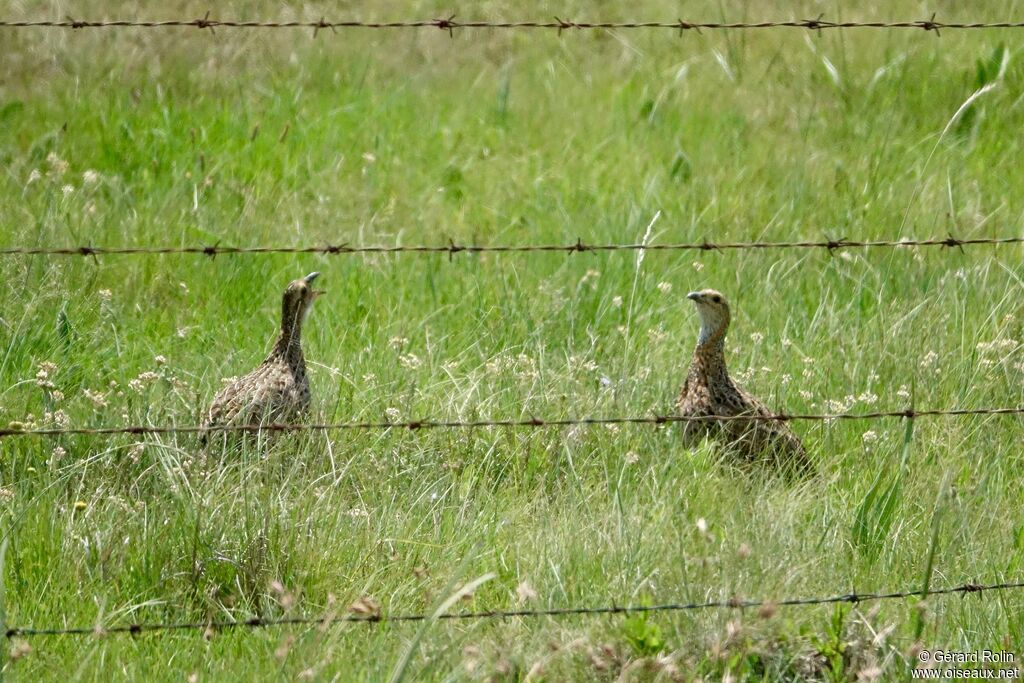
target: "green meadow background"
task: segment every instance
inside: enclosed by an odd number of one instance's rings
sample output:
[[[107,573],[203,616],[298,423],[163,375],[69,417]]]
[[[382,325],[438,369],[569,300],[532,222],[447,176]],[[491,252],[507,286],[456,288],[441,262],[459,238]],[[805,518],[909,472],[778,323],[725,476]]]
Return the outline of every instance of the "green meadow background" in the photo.
[[[0,29],[0,246],[517,244],[1020,236],[1023,207],[1021,30],[889,30],[611,31],[397,30],[81,29]],[[57,627],[347,614],[352,609],[388,614],[430,612],[469,583],[451,610],[519,609],[814,596],[1020,580],[1023,555],[1021,416],[1015,415],[795,424],[818,470],[804,482],[738,469],[716,447],[683,448],[678,428],[601,426],[548,429],[404,430],[294,434],[263,446],[203,452],[192,435],[0,438],[3,620],[7,627]],[[36,427],[196,424],[215,391],[262,360],[274,337],[286,282],[319,269],[324,290],[304,330],[316,420],[517,419],[670,413],[698,332],[688,290],[714,286],[734,303],[728,358],[733,375],[777,411],[824,412],[1024,405],[1024,249],[1014,245],[962,248],[424,255],[0,256],[0,423]],[[906,676],[920,649],[1022,651],[1022,591],[874,603],[606,616],[286,627],[8,640],[2,670],[12,680],[889,680]],[[1024,21],[1021,2],[535,2],[223,3],[23,0],[4,4],[3,19],[197,18],[276,19],[432,19],[725,20],[808,19]]]

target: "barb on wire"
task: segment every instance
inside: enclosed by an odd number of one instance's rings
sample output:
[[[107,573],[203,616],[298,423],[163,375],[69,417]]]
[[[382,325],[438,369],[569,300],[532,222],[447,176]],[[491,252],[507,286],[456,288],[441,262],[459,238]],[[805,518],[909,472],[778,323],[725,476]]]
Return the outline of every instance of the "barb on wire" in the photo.
[[[850,593],[831,596],[774,600],[765,599],[747,600],[736,597],[727,600],[649,605],[640,605],[554,608],[527,610],[491,610],[485,611],[444,613],[437,616],[438,620],[470,620],[605,615],[639,613],[686,611],[710,609],[742,609],[768,606],[779,607],[805,606],[836,603],[858,603],[885,600],[1009,590],[1024,588],[1024,582],[1006,582],[986,585],[969,583],[958,586],[932,590],[917,589],[884,593]],[[48,636],[96,636],[128,633],[134,635],[155,631],[210,630],[240,628],[261,628],[292,625],[327,625],[345,623],[416,622],[436,618],[429,614],[372,615],[347,614],[316,617],[253,618],[242,620],[210,620],[201,622],[151,623],[133,623],[128,625],[58,628],[10,627],[5,630],[6,638]]]
[[[524,419],[473,420],[469,421],[424,419],[399,422],[383,421],[377,422],[303,423],[234,424],[204,427],[193,425],[98,427],[34,428],[15,423],[0,429],[0,437],[40,437],[64,435],[160,434],[238,432],[281,432],[304,431],[380,430],[401,429],[415,431],[426,429],[521,428],[546,428],[595,425],[624,424],[661,426],[667,424],[694,421],[762,421],[777,422],[800,421],[819,421],[824,422],[891,418],[910,419],[939,416],[1004,415],[1024,415],[1024,407],[991,407],[985,408],[905,410],[856,413],[807,414],[790,414],[782,413],[762,415],[749,414],[725,416],[716,415],[697,416],[662,415],[540,419],[536,417]]]
[[[831,239],[802,241],[750,242],[712,242],[708,241],[658,244],[626,243],[589,244],[580,239],[573,243],[541,244],[479,245],[450,243],[439,245],[374,245],[352,246],[347,244],[311,246],[223,246],[219,244],[196,246],[94,246],[46,247],[0,246],[0,255],[47,255],[80,256],[158,254],[195,254],[209,256],[220,254],[257,254],[278,253],[331,255],[373,253],[442,253],[451,256],[458,253],[589,252],[634,251],[703,251],[789,249],[822,249],[830,252],[848,248],[903,248],[926,247],[959,248],[976,245],[1003,245],[1024,243],[1024,235],[993,238],[960,238],[950,235],[942,238],[883,240],[869,240]]]
[[[458,21],[455,17],[396,21],[326,20],[327,19],[294,21],[212,19],[208,11],[203,18],[158,20],[140,19],[100,20],[78,20],[68,17],[63,20],[0,20],[0,28],[60,28],[78,30],[90,28],[114,28],[127,27],[152,29],[181,27],[213,30],[217,28],[256,29],[279,29],[290,28],[313,29],[314,34],[321,29],[407,29],[436,28],[453,35],[456,29],[547,29],[556,31],[559,35],[567,29],[592,30],[665,29],[682,32],[686,30],[716,30],[794,28],[815,31],[826,29],[859,28],[874,29],[916,29],[941,35],[940,30],[1005,29],[1024,28],[1023,21],[963,22],[940,22],[934,12],[929,19],[892,21],[827,21],[823,15],[813,19],[772,20],[755,22],[698,22],[679,19],[672,21],[571,21],[556,17],[551,21],[522,20],[518,21]]]

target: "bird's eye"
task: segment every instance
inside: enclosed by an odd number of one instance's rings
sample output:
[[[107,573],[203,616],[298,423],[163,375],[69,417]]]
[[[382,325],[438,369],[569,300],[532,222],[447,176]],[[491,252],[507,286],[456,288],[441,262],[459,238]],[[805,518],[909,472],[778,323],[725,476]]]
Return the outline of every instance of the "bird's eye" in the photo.
[[[721,299],[720,296],[716,295],[712,297],[713,301],[717,303],[720,303]]]

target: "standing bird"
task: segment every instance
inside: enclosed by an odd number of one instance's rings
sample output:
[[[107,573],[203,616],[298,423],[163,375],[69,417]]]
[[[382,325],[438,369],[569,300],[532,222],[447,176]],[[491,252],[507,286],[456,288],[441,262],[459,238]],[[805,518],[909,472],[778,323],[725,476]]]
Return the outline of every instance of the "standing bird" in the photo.
[[[311,397],[301,345],[302,326],[313,302],[323,292],[312,288],[312,282],[319,276],[319,272],[314,272],[289,284],[283,294],[281,331],[271,352],[258,368],[233,382],[217,393],[207,413],[204,429],[226,425],[256,425],[291,421],[305,413],[309,406]],[[201,440],[205,443],[210,432],[203,432]]]
[[[761,402],[736,385],[729,376],[724,356],[724,341],[731,318],[729,304],[723,295],[711,288],[687,294],[695,304],[701,320],[701,328],[691,364],[678,401],[679,416],[691,418],[746,415],[767,416],[772,414]],[[731,420],[697,419],[684,421],[684,439],[688,445],[696,445],[702,438],[707,437],[720,441],[746,461],[767,460],[791,471],[806,471],[809,466],[807,454],[800,440],[785,422],[773,420]]]

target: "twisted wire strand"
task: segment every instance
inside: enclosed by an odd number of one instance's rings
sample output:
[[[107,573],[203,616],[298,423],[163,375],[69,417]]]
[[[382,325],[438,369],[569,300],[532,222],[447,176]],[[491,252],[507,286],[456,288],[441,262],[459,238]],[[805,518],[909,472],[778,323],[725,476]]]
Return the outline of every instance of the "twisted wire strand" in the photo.
[[[929,19],[889,21],[829,21],[822,15],[814,19],[797,19],[750,22],[720,22],[675,20],[671,21],[576,21],[554,17],[550,20],[490,21],[457,19],[455,14],[444,18],[389,21],[334,20],[294,20],[284,21],[215,19],[207,12],[203,18],[183,18],[162,20],[132,19],[81,20],[70,17],[60,20],[0,20],[0,28],[57,28],[74,30],[100,28],[138,28],[155,29],[180,27],[214,31],[218,28],[247,29],[312,29],[316,36],[321,30],[356,29],[376,29],[381,30],[435,28],[453,35],[456,30],[471,29],[554,30],[560,35],[566,31],[653,29],[665,29],[682,33],[686,31],[794,28],[816,31],[828,29],[858,28],[875,29],[916,29],[941,35],[942,30],[1013,29],[1024,28],[1024,21],[956,22],[939,21],[934,13]]]
[[[649,605],[608,605],[600,606],[442,613],[438,615],[426,614],[352,614],[311,617],[253,618],[242,620],[210,620],[198,622],[137,623],[111,626],[52,628],[10,627],[4,632],[8,639],[16,637],[75,636],[118,634],[138,635],[145,632],[258,628],[292,625],[317,625],[324,626],[345,623],[415,622],[430,620],[471,620],[604,615],[687,611],[711,609],[742,609],[760,607],[789,607],[841,603],[857,604],[865,602],[958,594],[964,595],[1024,588],[1024,581],[987,584],[966,583],[958,586],[929,590],[919,589],[879,593],[847,593],[838,595],[777,600],[763,599],[749,600],[736,597],[727,600]]]
[[[959,248],[978,245],[1004,245],[1024,243],[1024,236],[1015,236],[987,238],[959,238],[951,235],[945,238],[864,240],[834,239],[800,241],[690,242],[653,244],[633,243],[586,244],[580,239],[573,243],[550,244],[469,245],[450,242],[446,245],[372,245],[356,246],[331,244],[303,246],[224,246],[218,245],[168,246],[90,246],[46,247],[8,246],[0,247],[0,255],[47,255],[80,256],[161,254],[196,254],[205,256],[280,253],[303,254],[421,253],[439,253],[453,255],[459,253],[584,252],[633,251],[709,251],[787,249],[824,249],[830,252],[848,248],[902,248],[925,247]]]
[[[674,423],[694,421],[763,421],[767,422],[871,420],[889,418],[912,419],[941,416],[1013,415],[1024,414],[1024,406],[1004,407],[938,409],[908,409],[859,413],[793,414],[782,413],[763,415],[748,414],[727,416],[721,415],[695,416],[666,415],[624,416],[544,419],[533,417],[523,419],[455,420],[366,421],[362,422],[238,424],[217,425],[208,427],[196,425],[136,425],[116,427],[61,427],[27,428],[14,423],[0,430],[0,438],[27,437],[45,437],[65,435],[162,434],[234,432],[286,432],[309,431],[326,432],[348,430],[383,430],[398,429],[414,431],[425,429],[486,428],[547,428],[571,426],[632,424],[657,426]]]

